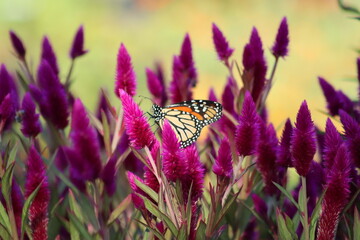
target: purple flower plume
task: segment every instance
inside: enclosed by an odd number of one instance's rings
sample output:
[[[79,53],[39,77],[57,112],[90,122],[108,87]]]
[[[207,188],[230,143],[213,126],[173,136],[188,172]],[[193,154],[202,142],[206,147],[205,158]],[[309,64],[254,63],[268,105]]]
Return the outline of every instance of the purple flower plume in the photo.
[[[10,31],[9,33],[10,35],[10,39],[13,47],[16,53],[18,58],[22,60],[26,59],[25,58],[26,52],[26,50],[21,40],[14,31]]]
[[[327,102],[327,107],[329,111],[329,113],[333,116],[337,115],[339,110],[341,107],[341,103],[338,97],[338,95],[336,91],[332,85],[327,82],[324,78],[320,77],[318,79],[326,100]]]
[[[33,240],[43,240],[47,239],[48,213],[48,207],[50,199],[50,193],[48,185],[48,179],[46,175],[46,167],[41,157],[37,151],[34,146],[31,146],[28,154],[27,167],[27,171],[25,187],[25,197],[28,198],[33,191],[41,184],[40,188],[31,205],[30,204],[29,214],[28,216],[32,233]]]
[[[284,167],[290,167],[292,166],[290,148],[291,142],[291,138],[293,131],[293,127],[291,123],[290,119],[287,119],[285,126],[283,130],[279,148],[278,147],[277,160],[277,164]]]
[[[69,163],[68,156],[67,158],[66,150],[63,149],[67,147],[60,146],[57,151],[55,159],[55,164],[58,169],[64,171],[67,167]]]
[[[233,78],[231,77],[229,77],[222,94],[222,105],[225,110],[234,115],[236,114],[235,111],[234,102],[235,96],[232,90],[233,86]]]
[[[218,101],[215,93],[214,88],[210,88],[209,93],[209,100],[212,101]]]
[[[41,125],[39,119],[39,114],[36,114],[36,106],[31,97],[30,93],[26,93],[23,99],[22,104],[22,109],[23,113],[22,118],[22,123],[21,121],[22,126],[21,130],[23,134],[27,137],[36,137],[41,131],[42,130]]]
[[[73,60],[74,59],[83,55],[87,53],[89,51],[84,49],[84,30],[82,24],[77,31],[74,38],[72,46],[70,52],[70,56]]]
[[[234,49],[230,47],[228,42],[225,37],[221,31],[216,25],[214,22],[212,25],[212,32],[213,40],[216,50],[218,56],[220,60],[226,62],[232,54],[234,50]]]
[[[116,164],[117,160],[116,156],[112,156],[107,162],[102,170],[100,177],[103,180],[105,189],[108,195],[111,196],[115,193],[116,189]]]
[[[254,192],[251,196],[254,204],[254,208],[257,213],[263,218],[267,218],[268,207],[267,206],[265,201],[256,194]]]
[[[360,126],[358,122],[344,111],[340,110],[339,113],[341,122],[345,131],[346,140],[347,146],[351,154],[351,157],[356,167],[360,167]]]
[[[243,56],[242,60],[244,68],[246,71],[250,71],[254,66],[255,58],[253,52],[252,47],[249,43],[245,45],[243,52]]]
[[[352,114],[354,106],[354,104],[351,99],[340,90],[337,91],[337,96],[341,105],[341,109],[345,111],[350,114]]]
[[[324,149],[323,159],[324,161],[324,165],[328,172],[329,171],[330,171],[334,163],[335,157],[338,150],[343,141],[340,135],[337,131],[331,120],[328,117],[326,124],[325,134]]]
[[[283,57],[287,56],[288,52],[289,38],[289,34],[287,21],[286,17],[284,17],[281,22],[279,27],[275,42],[271,50],[273,55],[278,58],[279,57]]]
[[[236,129],[236,145],[239,155],[245,156],[254,154],[256,150],[259,139],[260,131],[260,122],[258,114],[257,114],[255,105],[249,92],[246,91],[242,109],[239,120],[239,124]]]
[[[306,101],[303,102],[298,112],[294,130],[291,141],[291,151],[293,165],[300,176],[305,176],[309,170],[312,161],[316,151],[316,138],[315,129]]]
[[[4,97],[0,105],[0,117],[1,125],[2,127],[5,123],[6,122],[11,122],[13,118],[15,112],[15,108],[13,105],[12,97],[10,93]]]
[[[39,89],[32,85],[28,86],[32,97],[39,103],[40,111],[44,117],[50,120],[56,127],[60,129],[64,129],[68,124],[68,115],[69,117],[67,96],[64,88],[60,82],[58,76],[54,73],[53,69],[46,60],[43,60],[40,65],[38,69],[38,82],[40,89]]]
[[[131,96],[124,91],[125,90],[120,89],[119,94],[120,92],[120,98],[122,102],[123,106],[124,114],[124,122],[126,129],[126,133],[128,134],[132,146],[138,149],[144,148],[146,146],[150,147],[153,144],[155,137],[147,120],[143,113],[140,109],[138,105],[134,102]]]
[[[57,59],[52,47],[52,46],[48,38],[46,36],[43,38],[42,47],[41,61],[42,63],[45,59],[51,67],[56,76],[58,76],[59,72],[58,64],[57,63]]]
[[[150,92],[154,98],[154,102],[159,105],[163,105],[164,87],[157,75],[150,69],[148,68],[146,68],[147,85]]]
[[[342,144],[338,150],[334,162],[334,166],[330,171],[327,177],[326,186],[326,191],[322,205],[322,210],[317,231],[317,239],[320,240],[330,239],[334,239],[341,212],[347,203],[350,194],[349,185],[351,180],[349,176],[350,176],[350,167],[351,161],[347,150],[346,145]]]
[[[165,121],[163,126],[162,137],[163,143],[162,141],[163,151],[163,170],[165,175],[168,180],[174,182],[178,179],[182,179],[187,171],[186,166],[184,162],[184,158],[183,153],[180,149],[180,144],[178,139],[174,131],[169,122]]]
[[[192,54],[192,47],[190,38],[189,34],[186,34],[182,44],[181,51],[179,57],[180,60],[183,68],[182,71],[184,75],[185,75],[187,80],[186,82],[188,86],[192,86],[192,87],[196,86],[197,80],[197,75]]]
[[[11,197],[12,204],[15,217],[15,220],[17,228],[18,236],[21,236],[22,212],[23,207],[24,203],[24,198],[19,186],[16,182],[14,178],[13,178],[12,182]]]
[[[119,98],[120,96],[119,90],[121,89],[131,96],[134,96],[136,93],[136,75],[133,69],[131,58],[127,50],[124,45],[125,44],[121,44],[118,54],[117,59],[116,77],[115,88],[115,93]]]
[[[139,196],[136,194],[144,195],[144,192],[136,185],[135,180],[137,180],[143,183],[143,180],[131,172],[129,170],[127,173],[127,177],[131,188],[133,192],[132,195],[131,193],[133,203],[136,208],[140,210],[145,208],[143,199]]]
[[[222,139],[218,152],[218,155],[213,166],[213,172],[219,177],[227,178],[231,178],[233,174],[233,170],[231,149],[230,146],[229,141],[226,137]]]

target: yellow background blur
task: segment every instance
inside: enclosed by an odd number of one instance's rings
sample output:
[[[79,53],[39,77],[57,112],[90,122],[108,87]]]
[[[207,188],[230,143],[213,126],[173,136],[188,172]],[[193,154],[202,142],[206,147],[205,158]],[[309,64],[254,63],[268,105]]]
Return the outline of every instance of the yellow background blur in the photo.
[[[195,90],[195,98],[207,98],[209,87],[214,86],[219,97],[224,85],[227,73],[225,68],[217,59],[211,36],[211,23],[215,22],[223,32],[232,46],[236,49],[234,58],[241,63],[242,49],[248,39],[253,26],[257,27],[262,38],[269,67],[273,65],[273,58],[268,50],[272,46],[281,18],[287,16],[290,33],[290,49],[289,56],[280,62],[275,77],[275,84],[269,96],[268,103],[270,119],[276,127],[280,126],[288,116],[293,122],[302,100],[307,100],[316,124],[323,129],[326,116],[318,111],[325,110],[325,101],[317,80],[317,76],[323,76],[355,100],[357,92],[357,83],[354,79],[356,75],[356,61],[357,53],[353,50],[360,47],[360,22],[349,18],[350,14],[340,11],[336,0],[217,0],[184,0],[180,1],[160,0],[64,0],[57,1],[40,0],[0,0],[0,62],[6,64],[12,72],[18,67],[16,59],[12,55],[12,50],[7,31],[12,29],[21,37],[26,46],[28,59],[32,64],[32,69],[36,71],[42,37],[45,33],[50,39],[57,55],[61,71],[60,76],[64,78],[70,65],[68,54],[74,34],[81,23],[85,28],[85,47],[91,51],[76,61],[74,74],[75,82],[72,89],[85,103],[90,109],[94,109],[100,87],[106,87],[109,91],[114,105],[119,105],[113,93],[114,77],[117,51],[122,41],[131,55],[138,80],[138,94],[147,95],[145,79],[145,67],[153,67],[155,61],[161,61],[165,66],[167,82],[171,80],[171,64],[173,55],[178,54],[185,33],[189,33],[192,41],[194,57],[199,77],[199,84]],[[347,1],[360,7],[359,1]]]

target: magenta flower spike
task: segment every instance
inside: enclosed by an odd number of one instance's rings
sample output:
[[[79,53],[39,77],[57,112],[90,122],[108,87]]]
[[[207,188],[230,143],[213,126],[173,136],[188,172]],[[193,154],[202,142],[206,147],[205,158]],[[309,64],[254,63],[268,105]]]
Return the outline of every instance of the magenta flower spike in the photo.
[[[101,170],[100,149],[95,129],[91,126],[90,121],[87,115],[85,108],[80,99],[76,99],[73,106],[71,118],[71,128],[70,137],[72,141],[72,148],[78,155],[81,159],[82,169],[77,169],[82,175],[85,180],[95,180],[99,175]]]
[[[217,102],[218,101],[215,93],[214,88],[210,88],[209,95],[209,100],[212,101],[216,101]]]
[[[154,98],[154,102],[159,105],[162,105],[163,96],[164,92],[164,87],[157,75],[150,69],[148,68],[146,68],[147,85],[150,92]]]
[[[16,182],[14,178],[13,179],[12,183],[11,196],[12,204],[15,217],[16,226],[17,228],[18,236],[21,236],[22,212],[24,203],[24,199],[23,195],[19,186]]]
[[[335,157],[338,150],[343,141],[340,135],[336,129],[336,128],[330,119],[328,118],[326,123],[325,136],[324,147],[324,151],[323,156],[324,164],[323,164],[327,170],[328,171],[330,171],[334,164]]]
[[[163,143],[162,141],[163,151],[163,170],[165,175],[168,180],[174,182],[178,179],[182,180],[187,171],[185,161],[183,153],[180,149],[180,144],[178,139],[176,135],[169,122],[165,121],[162,131],[162,137]]]
[[[217,157],[213,166],[213,172],[219,177],[226,178],[230,179],[232,177],[233,173],[233,166],[231,150],[229,142],[229,141],[226,137],[222,139],[222,140],[219,148]]]
[[[84,29],[82,25],[81,25],[77,31],[74,38],[70,52],[70,58],[73,59],[74,59],[83,55],[87,53],[89,51],[84,49]]]
[[[22,118],[22,123],[21,121],[22,126],[21,130],[23,134],[27,137],[36,137],[41,131],[42,130],[39,118],[39,114],[36,113],[36,106],[32,99],[30,93],[26,93],[24,97],[22,102],[22,106],[21,110],[23,111]]]
[[[55,159],[55,164],[58,169],[64,171],[67,167],[69,165],[69,161],[66,152],[67,151],[63,149],[67,147],[59,146],[61,147],[58,147]]]
[[[7,121],[11,122],[15,112],[15,108],[13,105],[12,97],[10,93],[5,96],[0,105],[0,120],[2,124],[5,124],[6,120]]]
[[[292,159],[293,165],[298,173],[300,175],[305,177],[309,169],[314,156],[316,151],[316,138],[315,129],[306,101],[303,102],[298,112],[296,121],[295,126],[291,140],[291,149]]]
[[[101,172],[100,176],[104,183],[104,187],[108,195],[109,196],[113,196],[116,190],[116,166],[117,158],[116,156],[112,156],[107,162]]]
[[[235,96],[232,90],[233,86],[233,79],[230,77],[229,77],[222,94],[222,105],[225,110],[234,115],[236,115],[235,111],[234,102]]]
[[[172,81],[170,83],[169,88],[170,98],[172,103],[176,103],[192,99],[192,94],[191,90],[186,82],[186,77],[183,73],[184,68],[179,57],[178,56],[174,56],[173,61],[172,77]]]
[[[145,184],[151,188],[156,192],[159,192],[159,187],[160,189],[159,183],[156,176],[155,175],[149,168],[145,166],[144,169],[144,180]],[[157,165],[158,160],[160,159],[157,159],[158,153],[160,153],[160,145],[158,141],[156,141],[153,145],[151,149],[151,155]],[[149,159],[147,159],[149,166],[151,166]]]
[[[273,55],[277,58],[282,57],[284,57],[288,55],[289,36],[289,32],[288,28],[287,19],[288,18],[284,17],[281,22],[279,27],[277,35],[273,46],[271,50]]]
[[[48,178],[46,175],[46,167],[41,157],[37,151],[34,146],[31,146],[28,154],[27,167],[26,181],[25,186],[25,197],[28,198],[35,189],[40,185],[40,188],[38,192],[30,206],[28,218],[29,218],[30,226],[33,235],[32,236],[34,240],[46,240],[48,236],[47,234],[48,220],[48,207],[50,199],[50,192],[48,184]]]
[[[184,75],[185,73],[186,79],[187,79],[186,84],[188,87],[192,87],[196,86],[197,82],[197,75],[195,66],[192,54],[192,46],[189,34],[186,34],[182,44],[181,51],[179,57],[181,64],[183,68],[182,71]]]
[[[327,82],[324,78],[320,77],[318,77],[319,81],[319,83],[321,87],[327,103],[327,107],[330,114],[333,116],[337,115],[340,108],[341,108],[341,104],[336,91],[332,85]]]
[[[329,172],[327,179],[325,188],[327,189],[322,203],[322,209],[318,225],[317,234],[317,239],[320,240],[335,239],[335,235],[341,212],[345,206],[348,202],[350,193],[350,167],[351,163],[350,158],[346,145],[342,144],[338,150],[334,162],[334,166]]]
[[[38,82],[40,89],[37,89],[35,86],[31,85],[29,87],[30,92],[33,98],[38,102],[40,109],[41,114],[46,118],[50,120],[56,127],[60,129],[64,129],[68,124],[68,118],[69,114],[67,96],[64,88],[60,82],[58,76],[54,73],[53,69],[47,61],[43,60],[40,65],[38,69]]]
[[[56,76],[58,76],[59,72],[58,64],[57,63],[57,59],[55,53],[49,40],[46,36],[43,38],[42,47],[41,61],[42,63],[45,59],[51,67]]]
[[[345,136],[347,139],[346,141],[349,152],[350,150],[352,160],[353,160],[356,167],[360,167],[360,147],[359,149],[360,143],[360,126],[358,122],[344,111],[340,110],[339,113],[341,122],[345,131]]]
[[[131,96],[134,96],[136,93],[136,75],[133,69],[131,58],[128,52],[123,43],[122,42],[118,52],[117,59],[117,64],[116,73],[115,80],[116,78],[115,87],[115,93],[119,98],[120,96],[119,90],[121,89]]]
[[[142,111],[139,107],[133,100],[130,95],[128,95],[125,91],[121,89],[120,91],[120,98],[122,102],[123,106],[124,114],[124,122],[126,129],[126,133],[128,134],[132,146],[138,149],[144,148],[146,146],[151,147],[154,141],[155,137],[147,120]]]
[[[255,57],[252,48],[252,47],[249,42],[248,44],[245,45],[243,52],[243,56],[242,61],[244,68],[246,71],[250,71],[254,66],[255,61]]]
[[[143,183],[143,180],[131,172],[129,170],[127,173],[127,177],[131,188],[133,192],[132,195],[131,193],[133,203],[135,207],[136,208],[140,210],[145,208],[143,199],[139,196],[136,194],[144,195],[144,192],[136,185],[135,180],[137,180]]]
[[[290,120],[291,119],[287,119],[285,126],[283,130],[280,142],[280,145],[278,149],[277,158],[277,163],[279,166],[288,167],[292,167],[291,156],[290,150],[291,142],[291,138],[293,131],[293,127]]]
[[[337,96],[339,100],[341,107],[341,109],[345,111],[350,114],[352,114],[354,108],[354,104],[352,100],[340,90],[337,91]]]
[[[14,49],[17,55],[17,57],[21,60],[25,60],[26,50],[21,40],[14,31],[9,31],[10,37],[11,42]]]
[[[261,217],[266,219],[267,217],[268,208],[265,201],[256,194],[254,192],[251,196],[252,199],[254,204],[254,208],[255,210]]]
[[[239,155],[244,156],[253,155],[256,151],[260,135],[260,119],[256,111],[255,103],[254,103],[252,98],[249,92],[246,92],[241,113],[239,119],[239,124],[236,129],[236,134],[235,138],[236,142],[236,147]]]
[[[234,50],[234,49],[230,47],[228,42],[225,37],[221,31],[216,25],[214,22],[212,25],[212,34],[213,40],[217,54],[220,60],[225,62],[226,63],[231,56]]]

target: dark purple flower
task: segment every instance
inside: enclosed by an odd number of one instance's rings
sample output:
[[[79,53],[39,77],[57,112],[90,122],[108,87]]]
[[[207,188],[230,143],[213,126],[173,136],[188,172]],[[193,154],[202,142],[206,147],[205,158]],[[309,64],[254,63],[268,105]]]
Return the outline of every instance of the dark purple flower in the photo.
[[[68,118],[69,114],[67,96],[64,88],[60,82],[58,76],[54,73],[53,69],[46,60],[43,60],[40,65],[38,69],[38,81],[39,89],[32,85],[29,86],[29,89],[32,96],[39,104],[41,114],[46,118],[52,122],[56,127],[60,129],[64,129],[68,124]]]
[[[22,108],[21,110],[23,111],[22,118],[22,123],[21,121],[22,126],[21,130],[24,135],[28,137],[36,137],[41,131],[42,130],[39,118],[39,114],[36,114],[36,106],[32,99],[30,93],[26,93],[23,99],[22,104]]]
[[[186,85],[190,87],[192,86],[192,87],[196,86],[197,80],[197,75],[192,54],[192,47],[190,38],[189,34],[186,34],[182,44],[181,51],[179,57],[182,67],[182,71],[185,76],[186,80]]]
[[[350,167],[351,161],[346,146],[343,144],[338,150],[334,162],[334,166],[329,172],[327,179],[325,188],[327,189],[322,203],[322,209],[318,225],[317,234],[317,239],[320,240],[330,239],[334,239],[341,212],[347,203],[350,193],[349,187],[351,181],[350,177]]]
[[[235,110],[234,105],[235,96],[232,90],[232,81],[233,81],[231,77],[229,77],[222,94],[222,104],[223,108],[231,114],[235,114]]]
[[[115,93],[119,98],[120,96],[119,90],[121,89],[131,96],[134,96],[136,93],[136,75],[133,69],[131,58],[127,50],[124,45],[125,44],[121,44],[118,54],[117,59],[116,77],[114,78],[116,79],[115,86]]]
[[[186,80],[186,75],[184,75],[183,70],[183,65],[181,62],[180,58],[176,56],[174,56],[173,61],[173,65],[172,80],[169,87],[170,97],[172,103],[176,103],[192,99],[192,93],[191,89],[187,83]]]
[[[100,175],[101,179],[103,180],[105,189],[108,195],[111,196],[115,193],[116,189],[116,173],[117,171],[116,166],[117,158],[116,156],[112,156],[107,162],[102,170],[101,174]]]
[[[256,219],[253,217],[248,223],[245,228],[243,233],[242,234],[240,239],[243,240],[255,240],[259,239],[259,231],[257,231],[257,228]]]
[[[242,60],[244,68],[246,71],[250,71],[254,66],[255,61],[255,57],[252,48],[252,47],[249,42],[248,44],[245,45],[243,52],[243,56]]]
[[[138,181],[143,183],[143,180],[131,172],[128,171],[127,173],[127,177],[131,188],[133,192],[132,195],[131,193],[133,203],[136,208],[140,210],[145,208],[144,202],[142,198],[136,194],[144,195],[144,192],[136,185],[135,180],[139,180]]]
[[[360,58],[357,58],[356,65],[357,63],[357,77],[359,84],[360,82]]]
[[[315,207],[319,197],[321,194],[323,190],[323,186],[325,183],[325,175],[324,170],[322,165],[314,161],[313,162],[312,160],[310,169],[306,177],[306,184],[308,201],[307,203],[308,211],[309,215],[311,215]]]
[[[327,102],[327,107],[329,111],[329,113],[333,116],[337,115],[340,108],[341,108],[341,104],[336,91],[332,85],[327,82],[324,78],[320,77],[318,77],[319,81],[321,87]]]
[[[298,112],[294,130],[291,141],[291,151],[293,165],[300,176],[305,176],[309,170],[312,161],[316,151],[316,138],[315,129],[306,101],[303,102]]]
[[[345,131],[346,141],[349,152],[350,150],[352,160],[353,160],[355,165],[360,168],[360,147],[359,149],[360,143],[360,126],[358,122],[344,111],[340,110],[339,113],[341,122]]]
[[[17,55],[17,56],[20,60],[24,60],[25,58],[26,50],[21,40],[16,34],[14,31],[10,31],[9,33],[10,35],[10,39],[13,47]]]
[[[2,126],[4,125],[7,120],[12,121],[12,117],[13,117],[15,112],[15,108],[13,105],[12,97],[10,93],[4,97],[0,105],[0,119]]]
[[[41,60],[41,64],[45,59],[51,67],[56,76],[58,76],[59,72],[58,64],[57,63],[57,59],[50,42],[48,38],[46,36],[43,38],[42,47],[42,51]]]
[[[222,139],[218,152],[218,155],[213,166],[213,171],[218,177],[231,178],[233,174],[233,170],[231,149],[230,146],[229,141],[226,137]]]
[[[89,51],[84,49],[84,32],[82,24],[77,31],[74,38],[72,46],[70,52],[70,56],[73,60],[74,59],[83,55],[87,53]]]
[[[213,40],[216,50],[217,54],[220,60],[226,62],[232,54],[234,50],[234,49],[229,46],[229,44],[223,34],[217,26],[213,22],[212,27]]]
[[[351,99],[340,90],[338,91],[337,92],[337,96],[339,100],[341,107],[341,109],[345,111],[350,114],[352,114],[354,106],[354,104]]]
[[[236,145],[238,153],[243,156],[252,155],[255,153],[258,144],[260,133],[260,122],[258,114],[257,114],[255,105],[249,92],[246,92],[241,113],[239,119],[239,124],[236,130]]]
[[[289,38],[289,34],[287,21],[286,17],[284,17],[281,22],[279,27],[275,42],[271,50],[273,55],[277,58],[279,57],[283,57],[287,56],[288,52]]]
[[[162,141],[163,151],[163,170],[165,175],[168,180],[174,182],[178,179],[182,180],[187,171],[184,158],[183,153],[180,149],[180,144],[178,139],[176,135],[169,122],[165,121],[163,126],[162,137],[163,143]]]
[[[282,135],[280,142],[280,145],[278,149],[277,158],[277,164],[284,167],[290,167],[292,166],[290,149],[291,143],[291,138],[293,131],[293,127],[291,123],[290,119],[287,119],[285,126],[283,130]]]
[[[216,101],[217,102],[218,101],[214,90],[213,88],[210,88],[209,94],[209,98],[207,98],[211,101]]]
[[[162,105],[162,100],[164,91],[164,87],[161,82],[157,75],[150,69],[148,68],[146,68],[147,85],[150,92],[154,98],[154,102],[159,105]]]
[[[119,94],[120,92],[120,98],[122,102],[123,106],[124,114],[124,123],[126,128],[126,132],[129,136],[132,146],[138,149],[144,148],[146,146],[150,147],[153,144],[155,137],[147,120],[144,114],[140,109],[138,105],[134,102],[130,95],[127,94],[124,90],[120,89]]]
[[[331,120],[328,118],[326,123],[325,136],[324,147],[324,151],[323,155],[324,165],[328,172],[329,171],[330,171],[333,166],[335,158],[337,151],[342,143],[343,141],[340,135],[337,131]]]
[[[38,192],[30,206],[28,216],[33,239],[36,240],[46,240],[48,236],[47,234],[48,220],[48,207],[50,199],[50,193],[48,183],[48,179],[46,175],[46,167],[41,157],[37,151],[34,146],[31,146],[28,154],[27,167],[27,171],[25,187],[25,197],[28,198],[33,191],[41,184],[40,188]]]
[[[268,207],[267,206],[265,201],[256,194],[254,192],[252,195],[251,193],[252,200],[254,204],[254,208],[257,213],[263,218],[267,218]]]
[[[18,236],[21,236],[22,213],[24,202],[24,198],[20,188],[18,184],[16,182],[14,177],[12,181],[11,197],[12,205],[15,218],[15,220],[17,228]]]
[[[55,164],[57,168],[63,171],[66,169],[69,163],[69,161],[66,153],[63,146],[59,146],[57,151],[55,159]]]

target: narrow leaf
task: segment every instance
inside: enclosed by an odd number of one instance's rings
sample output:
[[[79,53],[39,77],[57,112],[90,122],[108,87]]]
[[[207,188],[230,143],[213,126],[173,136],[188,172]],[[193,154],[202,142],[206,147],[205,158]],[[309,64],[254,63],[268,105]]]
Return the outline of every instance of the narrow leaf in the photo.
[[[354,211],[354,219],[353,232],[354,230],[353,235],[353,239],[360,239],[360,219],[359,212],[355,206]]]
[[[300,210],[299,204],[298,204],[290,193],[284,188],[280,185],[275,182],[272,183],[289,199],[294,205],[294,207],[295,205],[297,209]]]
[[[91,236],[85,227],[81,222],[73,213],[69,213],[70,223],[70,225],[73,225],[78,231],[82,237],[81,239],[85,239],[90,240],[93,238]]]
[[[6,228],[1,224],[0,225],[0,239],[12,239],[12,237]]]
[[[128,207],[131,203],[131,195],[129,194],[112,212],[107,222],[107,225],[109,225],[115,221]]]
[[[283,239],[284,240],[292,239],[292,235],[291,234],[287,228],[284,217],[283,216],[279,209],[277,209],[276,212],[276,217],[278,226],[278,230],[279,238],[281,240]]]
[[[111,150],[110,133],[110,128],[109,123],[106,116],[105,112],[102,109],[101,111],[102,122],[103,128],[103,136],[105,148],[108,156],[111,156]]]
[[[199,240],[205,240],[205,235],[206,225],[204,221],[200,221],[200,223],[197,230],[196,235],[196,239]]]
[[[81,209],[79,205],[75,199],[75,197],[72,191],[70,189],[69,192],[69,198],[70,208],[72,212],[77,218],[81,223],[84,223],[84,217],[82,213]]]
[[[15,164],[14,162],[10,164],[6,170],[4,175],[2,179],[2,184],[1,191],[6,202],[7,207],[8,206],[11,206],[11,190],[14,167],[14,163]]]
[[[152,189],[143,183],[136,179],[135,180],[135,184],[143,191],[147,194],[148,194],[149,197],[156,202],[158,201],[158,194]]]
[[[0,203],[0,223],[4,229],[9,235],[11,232],[11,226],[9,216],[7,214],[6,210],[1,202]]]

